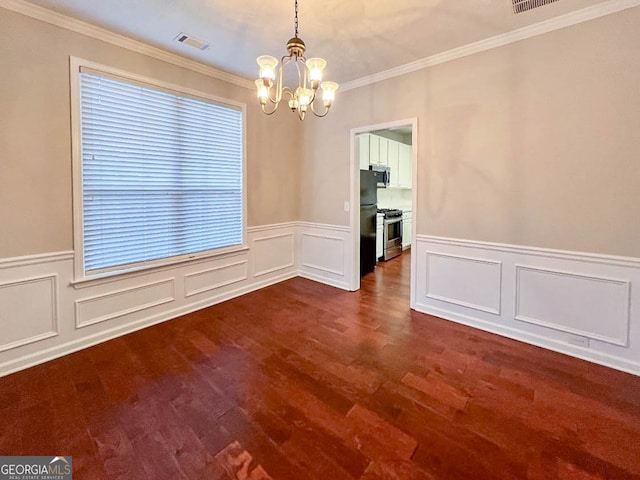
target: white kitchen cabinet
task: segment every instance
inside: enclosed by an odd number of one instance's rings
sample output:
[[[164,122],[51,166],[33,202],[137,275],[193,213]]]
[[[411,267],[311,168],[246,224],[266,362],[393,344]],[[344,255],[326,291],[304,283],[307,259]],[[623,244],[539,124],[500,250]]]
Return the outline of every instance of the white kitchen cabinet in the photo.
[[[404,210],[403,213],[403,223],[402,242],[402,246],[403,250],[408,248],[411,246],[412,226],[412,210]]]
[[[378,213],[376,221],[377,221],[376,228],[376,260],[383,256],[383,215]]]
[[[400,143],[392,140],[389,140],[387,147],[387,155],[388,165],[390,169],[390,183],[389,187],[399,187],[399,149]]]
[[[378,165],[388,166],[388,149],[390,141],[386,138],[382,137],[378,137],[379,141],[379,150]]]
[[[370,163],[370,134],[360,134],[358,137],[358,146],[359,150],[358,152],[359,158],[359,162],[360,170],[368,170]]]
[[[399,147],[398,174],[397,172],[398,183],[398,187],[403,188],[412,188],[412,146],[401,143],[400,142]]]
[[[379,165],[380,149],[380,137],[376,135],[369,135],[369,163],[372,165]]]
[[[358,147],[359,165],[361,170],[365,170],[369,169],[369,165],[386,166],[390,168],[391,182],[389,186],[393,188],[411,188],[412,180],[412,163],[411,146],[406,144],[385,138],[377,135],[365,133],[358,135]]]

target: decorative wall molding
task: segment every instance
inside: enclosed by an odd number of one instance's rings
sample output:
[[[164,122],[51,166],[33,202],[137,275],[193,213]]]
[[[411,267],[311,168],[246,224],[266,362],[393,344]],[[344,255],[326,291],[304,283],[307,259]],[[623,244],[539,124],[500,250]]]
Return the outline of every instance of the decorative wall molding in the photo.
[[[426,251],[427,275],[425,297],[469,308],[496,315],[500,315],[501,307],[501,288],[502,262],[457,255],[451,255]],[[441,270],[438,270],[438,263],[442,263]]]
[[[201,255],[196,254],[191,257],[179,260],[173,260],[169,262],[161,264],[147,266],[125,272],[110,272],[101,276],[97,276],[79,280],[73,279],[70,283],[73,288],[78,289],[87,289],[111,283],[121,283],[124,279],[135,278],[148,278],[149,274],[176,270],[176,268],[191,265],[207,264],[213,261],[221,261],[225,259],[240,257],[246,255],[249,251],[248,246],[235,247],[225,252],[219,252]]]
[[[575,260],[596,263],[601,263],[607,265],[624,266],[634,268],[640,268],[640,258],[619,256],[575,251],[571,251],[538,247],[514,245],[490,242],[423,235],[417,235],[417,241],[425,241],[433,244],[459,246],[464,247],[475,247],[485,250],[508,253],[519,254],[557,259]]]
[[[11,324],[19,327],[0,349],[0,376],[19,370],[190,312],[195,311],[293,277],[299,276],[348,290],[354,261],[351,232],[344,227],[292,222],[251,228],[247,233],[249,247],[230,256],[204,258],[76,290],[70,283],[73,273],[73,255],[67,252],[0,261],[0,320],[12,303],[2,297],[2,289],[15,288],[24,296],[40,298],[35,316],[26,310]],[[415,268],[416,310],[640,375],[640,290],[632,286],[640,282],[640,259],[588,254],[418,235],[412,251]],[[557,289],[567,294],[548,298],[538,298]],[[589,341],[577,345],[582,336]]]
[[[14,268],[31,265],[35,265],[50,262],[64,261],[73,259],[73,251],[65,251],[61,252],[57,252],[40,254],[0,259],[0,269],[5,269]]]
[[[551,269],[533,268],[516,264],[515,313],[514,319],[625,347],[629,344],[630,315],[631,311],[630,294],[631,285],[630,281],[612,279],[601,276],[579,274]],[[569,311],[565,309],[559,311],[553,307],[560,303],[560,297],[572,307]],[[594,322],[587,324],[589,320],[606,320],[606,324]],[[538,277],[537,281],[526,281],[527,277]]]
[[[240,261],[210,268],[192,273],[185,274],[184,291],[185,298],[214,290],[236,283],[240,282],[248,278],[248,263],[246,259]],[[230,276],[223,276],[221,280],[216,278],[216,274],[222,272],[227,272]],[[189,285],[192,283],[197,283],[199,279],[203,279],[205,283],[201,286]]]
[[[315,229],[327,231],[334,231],[346,233],[350,233],[350,227],[346,226],[327,224],[314,223],[308,222],[296,222],[299,227],[310,229]]]
[[[298,233],[298,224],[293,222],[247,228],[247,246],[222,254],[204,256],[153,268],[77,284],[73,283],[73,252],[62,252],[5,259],[0,259],[0,322],[10,317],[12,324],[20,327],[4,345],[0,345],[0,376],[14,372],[96,344],[215,304],[297,276],[296,258]],[[2,298],[2,287],[19,288],[22,296],[33,293],[26,287],[32,282],[50,278],[57,279],[55,293],[47,295],[39,291],[36,295],[43,301],[27,303],[35,306],[56,302],[50,308],[55,314],[55,328],[45,328],[50,315],[34,315],[24,308],[14,308],[11,302]],[[15,318],[4,315],[3,307],[16,311]],[[8,332],[3,324],[3,333]]]
[[[456,48],[375,74],[344,83],[340,86],[341,92],[369,85],[437,65],[513,43],[608,15],[632,8],[640,5],[640,0],[610,0],[598,4],[509,32]]]
[[[203,309],[216,304],[286,280],[292,278],[297,275],[286,274],[270,277],[262,280],[203,300],[160,312],[144,318],[107,328],[100,328],[97,332],[84,335],[79,338],[74,338],[51,345],[45,345],[40,349],[0,360],[0,377],[46,362],[136,331]]]
[[[308,233],[302,233],[303,248],[301,266],[312,268],[320,271],[332,273],[337,275],[344,276],[344,239],[342,238],[328,235]],[[322,250],[322,254],[320,251],[323,247],[333,245],[337,250],[330,248],[327,250],[339,252],[336,258],[338,265],[337,269],[321,265],[322,261],[317,261],[322,257],[326,258],[326,251]],[[308,243],[305,243],[305,239],[311,241],[311,238],[318,241],[311,248]]]
[[[295,266],[295,232],[286,232],[253,239],[254,249],[256,253],[255,270],[253,277],[259,277],[281,271]],[[266,254],[267,251],[273,252],[270,254]]]
[[[80,299],[75,301],[75,310],[76,328],[82,328],[122,317],[176,301],[175,288],[175,280],[172,278],[114,291]],[[105,313],[95,313],[102,311]],[[140,301],[141,296],[144,300]]]
[[[184,57],[113,32],[86,22],[79,20],[27,2],[23,0],[0,0],[0,7],[7,9],[44,22],[102,41],[184,68],[248,89],[255,88],[253,81]]]
[[[349,227],[301,222],[299,230],[299,276],[347,290],[351,289],[350,281],[354,262],[353,255],[349,247],[352,239]]]
[[[416,310],[621,370],[640,375],[640,290],[632,286],[640,283],[640,263],[639,259],[453,239],[419,235],[412,251],[416,258]],[[488,274],[492,265],[501,265],[502,274],[500,281]],[[492,305],[497,297],[501,306],[497,309],[477,308]],[[432,258],[446,259],[433,271]],[[428,284],[434,280],[438,283],[435,295],[431,294],[433,287]],[[495,286],[499,282],[500,295],[496,297]],[[483,282],[494,287],[474,285]],[[470,300],[468,291],[474,289]],[[454,261],[466,258],[472,261]]]
[[[564,28],[632,8],[640,5],[640,0],[609,0],[598,4],[509,32],[456,48],[406,64],[341,84],[341,92],[365,86],[478,53]],[[94,25],[22,0],[0,0],[0,7],[13,11],[38,20],[163,61],[248,89],[253,89],[254,85],[252,80],[218,69],[157,47],[152,46]]]
[[[55,274],[26,278],[0,283],[0,322],[7,322],[2,327],[2,343],[0,343],[0,352],[14,349],[57,336],[59,336],[57,298],[57,289],[58,278]],[[30,322],[11,321],[13,316],[17,316],[24,315]]]
[[[247,228],[247,234],[252,235],[265,231],[275,231],[281,229],[294,229],[300,224],[297,222],[282,222],[284,223],[270,224],[266,225],[252,226]]]

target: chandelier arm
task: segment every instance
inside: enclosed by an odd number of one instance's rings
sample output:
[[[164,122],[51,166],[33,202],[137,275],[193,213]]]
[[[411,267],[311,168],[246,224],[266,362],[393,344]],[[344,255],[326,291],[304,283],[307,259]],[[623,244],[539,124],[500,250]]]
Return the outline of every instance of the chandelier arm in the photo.
[[[327,115],[330,109],[330,108],[325,106],[325,108],[324,113],[317,113],[314,107],[314,102],[312,102],[311,105],[311,110],[314,115],[318,117],[323,117]]]
[[[308,70],[306,66],[306,59],[303,54],[299,56],[296,56],[295,62],[298,75],[298,86],[307,89],[307,74]],[[302,78],[300,70],[300,66],[298,63],[298,59],[300,59],[304,69],[304,80]],[[316,96],[316,91],[314,90],[312,96],[310,100],[310,104],[314,103]]]
[[[283,69],[285,65],[286,65],[291,61],[292,57],[292,55],[285,55],[281,57],[281,64],[280,69]]]
[[[278,103],[273,103],[274,107],[271,111],[267,111],[265,107],[265,105],[261,105],[262,112],[267,115],[272,115],[276,112],[278,107]]]
[[[276,89],[276,99],[278,104],[282,99],[283,93],[289,88],[285,86],[283,88],[283,75],[285,66],[289,64],[292,58],[291,55],[284,55],[281,59],[281,64],[278,70],[277,82]]]
[[[303,88],[307,89],[308,75],[308,69],[306,65],[306,58],[303,54],[298,57],[301,61],[301,63],[304,69],[304,80],[302,84]],[[299,85],[300,83],[300,71],[299,73]]]
[[[298,76],[298,86],[301,87],[306,88],[306,85],[302,84],[301,81],[301,77],[300,66],[298,63],[298,56],[295,61],[295,64]],[[306,66],[305,69],[306,71]]]
[[[278,97],[278,89],[277,85],[274,91],[273,86],[273,85],[267,89],[267,98],[270,103],[276,105],[276,109],[280,100]]]
[[[280,68],[277,75],[277,78],[275,88],[275,101],[276,107],[279,102],[280,102],[282,94],[282,71]]]
[[[282,90],[282,95],[288,95],[290,100],[291,99],[294,97],[294,92],[287,86],[285,86]]]

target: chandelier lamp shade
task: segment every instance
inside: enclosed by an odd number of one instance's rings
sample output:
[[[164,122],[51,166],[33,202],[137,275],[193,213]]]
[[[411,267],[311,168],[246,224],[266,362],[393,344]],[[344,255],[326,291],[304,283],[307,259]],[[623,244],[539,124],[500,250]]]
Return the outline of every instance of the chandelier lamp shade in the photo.
[[[304,41],[298,37],[298,1],[295,0],[295,34],[287,43],[288,55],[284,55],[280,62],[273,56],[264,55],[257,58],[257,62],[259,66],[259,78],[255,82],[257,89],[257,95],[263,112],[268,115],[275,113],[281,101],[285,98],[290,109],[297,114],[300,120],[304,120],[305,116],[308,111],[319,117],[326,116],[333,103],[338,84],[330,81],[323,81],[323,71],[327,63],[323,58],[311,58],[307,59],[304,55],[306,48]],[[295,88],[283,85],[283,71],[290,63],[296,67],[298,83]],[[322,107],[315,107],[321,97]]]

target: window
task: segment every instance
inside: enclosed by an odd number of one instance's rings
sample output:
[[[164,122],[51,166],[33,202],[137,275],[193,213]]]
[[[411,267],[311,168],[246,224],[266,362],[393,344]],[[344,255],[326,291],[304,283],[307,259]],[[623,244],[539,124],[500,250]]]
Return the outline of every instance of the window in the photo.
[[[81,237],[82,261],[82,277],[113,271],[121,271],[176,260],[229,247],[243,246],[244,237],[243,108],[115,76],[82,67],[79,71],[79,156],[81,164],[76,179],[76,193],[79,183],[81,208],[76,205],[76,212],[81,214]]]

